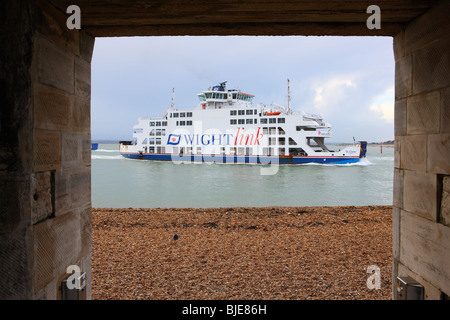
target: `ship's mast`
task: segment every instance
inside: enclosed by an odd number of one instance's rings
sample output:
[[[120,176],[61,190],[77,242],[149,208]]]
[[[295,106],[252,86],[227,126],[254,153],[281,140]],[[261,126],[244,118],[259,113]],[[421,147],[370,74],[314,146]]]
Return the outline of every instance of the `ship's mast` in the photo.
[[[171,109],[174,109],[174,89],[173,87],[172,92],[171,105]]]
[[[287,94],[288,92],[287,99],[287,104],[288,114],[291,114],[290,101],[291,100],[290,95],[290,90],[289,79],[287,79]]]

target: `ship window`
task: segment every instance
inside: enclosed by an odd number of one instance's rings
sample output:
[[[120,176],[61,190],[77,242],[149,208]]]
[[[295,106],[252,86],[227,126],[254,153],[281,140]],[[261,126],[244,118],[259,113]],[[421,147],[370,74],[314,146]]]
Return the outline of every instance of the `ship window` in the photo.
[[[256,115],[257,114],[257,110],[255,108],[254,110],[254,114]]]
[[[245,119],[238,119],[238,124],[245,124]]]
[[[278,123],[285,123],[285,118],[278,118]]]
[[[280,127],[278,127],[278,134],[281,135],[285,135],[285,131]]]
[[[179,121],[176,121],[176,126],[179,126]]]
[[[162,124],[162,126],[167,126],[167,121],[163,121]]]
[[[257,124],[257,119],[254,119],[254,124]]]
[[[269,128],[265,127],[263,129],[263,134],[266,134],[264,135],[268,134],[268,129]]]
[[[248,115],[252,115],[253,114],[253,110],[246,110],[246,114]]]
[[[279,155],[285,155],[285,148],[279,148]]]
[[[245,114],[245,110],[238,110],[238,115],[244,115]]]
[[[230,110],[230,116],[234,116],[238,113],[237,112],[236,110]]]
[[[161,145],[161,138],[156,138],[156,145]]]
[[[246,119],[246,124],[253,124],[253,119]]]
[[[180,112],[180,117],[185,117],[185,113],[183,111],[181,114]]]
[[[161,129],[161,135],[164,136],[165,136],[165,129]]]
[[[192,117],[193,115],[193,113],[191,112],[187,112],[187,117]]]
[[[235,93],[232,94],[233,99],[236,99],[237,98],[237,94]]]
[[[186,124],[186,122],[184,121],[180,121],[180,126],[185,126]]]
[[[155,151],[155,147],[151,146],[150,148],[149,146],[149,151],[150,153],[154,153]]]
[[[150,134],[148,135],[153,136],[155,135],[155,129],[151,130]]]
[[[269,128],[270,130],[269,134],[271,135],[275,135],[276,133],[276,128],[275,127],[271,127]]]
[[[155,138],[150,138],[149,140],[149,144],[155,144]]]
[[[297,143],[291,138],[289,138],[289,145],[297,145]]]
[[[155,126],[155,122],[150,122],[150,126]]]
[[[279,144],[281,145],[285,145],[285,138],[283,137],[284,138],[279,138]]]
[[[261,124],[267,124],[267,118],[261,118],[260,121]]]
[[[180,115],[177,113],[173,113],[173,117],[176,118]]]
[[[276,118],[269,118],[269,123],[276,123]]]
[[[156,122],[156,126],[161,126],[161,122]]]
[[[192,125],[192,121],[188,120],[190,121],[187,121],[187,125],[189,126]]]
[[[230,119],[230,124],[233,125],[237,124],[237,120],[235,119]]]

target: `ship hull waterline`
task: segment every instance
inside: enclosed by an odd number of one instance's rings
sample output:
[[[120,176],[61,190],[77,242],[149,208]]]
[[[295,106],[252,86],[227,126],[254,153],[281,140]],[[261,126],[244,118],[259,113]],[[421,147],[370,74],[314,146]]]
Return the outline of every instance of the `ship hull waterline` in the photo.
[[[349,164],[358,162],[361,158],[358,156],[349,157],[343,156],[266,156],[256,155],[252,156],[248,155],[205,155],[183,154],[163,154],[147,153],[121,152],[122,156],[128,159],[159,161],[168,161],[190,163],[225,163],[258,164],[264,165],[273,164],[306,164],[310,163],[321,164]]]

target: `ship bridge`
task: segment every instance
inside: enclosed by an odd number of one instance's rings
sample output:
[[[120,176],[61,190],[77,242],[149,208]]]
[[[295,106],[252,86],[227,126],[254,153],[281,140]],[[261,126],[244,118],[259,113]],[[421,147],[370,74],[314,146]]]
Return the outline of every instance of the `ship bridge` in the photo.
[[[236,104],[242,105],[243,107],[251,105],[254,95],[242,92],[236,89],[226,89],[226,82],[224,82],[219,84],[221,85],[211,87],[201,93],[197,94],[201,105],[202,109],[218,109],[230,107]]]

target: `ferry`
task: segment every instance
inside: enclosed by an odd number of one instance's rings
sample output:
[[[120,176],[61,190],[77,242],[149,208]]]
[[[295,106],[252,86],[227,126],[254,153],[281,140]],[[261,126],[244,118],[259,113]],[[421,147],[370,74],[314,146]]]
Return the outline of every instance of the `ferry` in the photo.
[[[197,107],[190,110],[175,109],[173,95],[171,105],[159,118],[141,117],[133,128],[133,141],[120,141],[119,150],[121,155],[131,159],[163,161],[234,163],[263,164],[303,164],[307,163],[338,164],[356,163],[365,156],[367,143],[363,141],[356,141],[340,150],[330,149],[325,143],[325,139],[332,137],[331,125],[323,121],[322,116],[300,112],[293,112],[290,107],[289,84],[288,79],[288,103],[286,107],[276,104],[266,105],[253,103],[254,95],[235,89],[227,89],[225,81],[197,94],[199,101]]]

